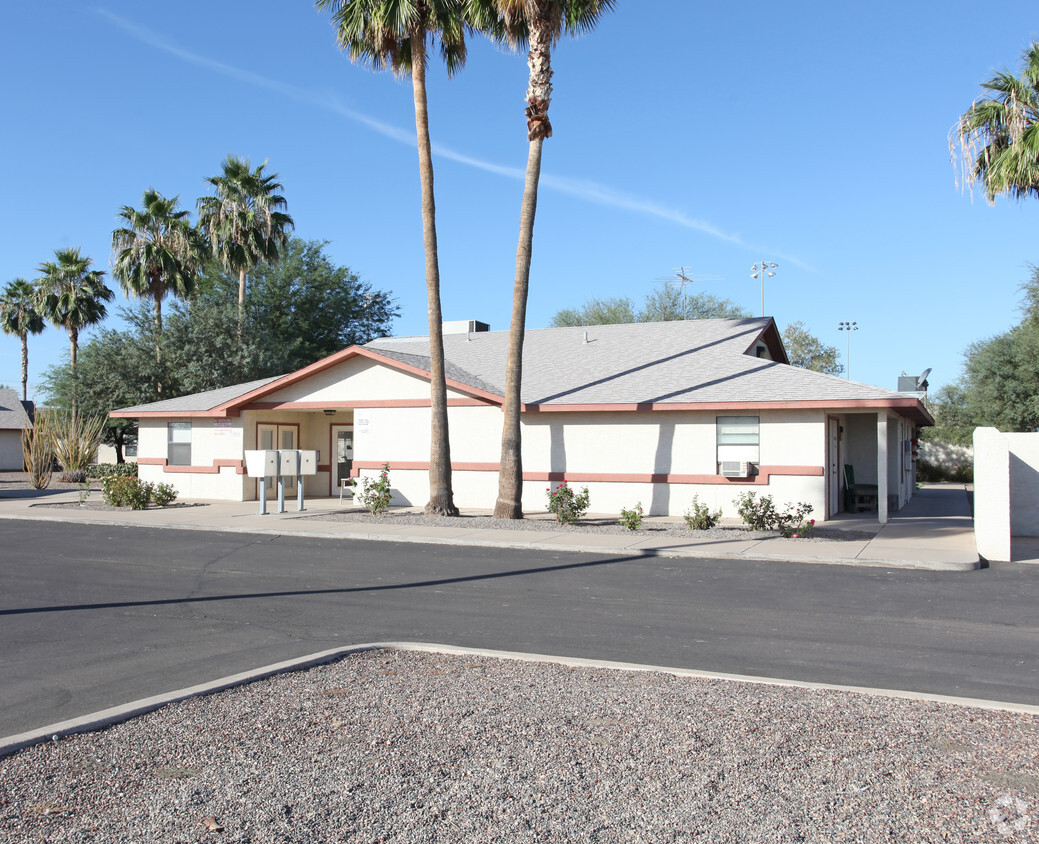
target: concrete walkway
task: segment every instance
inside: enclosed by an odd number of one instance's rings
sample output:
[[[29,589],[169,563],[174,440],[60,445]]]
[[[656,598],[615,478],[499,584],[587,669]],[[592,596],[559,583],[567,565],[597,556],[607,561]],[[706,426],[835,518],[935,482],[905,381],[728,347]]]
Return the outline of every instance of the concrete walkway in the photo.
[[[139,511],[105,511],[56,508],[37,505],[79,501],[77,491],[47,494],[27,490],[23,497],[0,497],[0,518],[27,519],[102,524],[383,541],[402,541],[492,547],[531,548],[621,554],[655,554],[676,557],[702,557],[860,565],[962,571],[979,568],[969,497],[964,485],[934,485],[920,488],[908,506],[892,516],[887,526],[878,525],[873,514],[844,515],[816,526],[874,534],[872,538],[843,541],[803,541],[778,538],[752,539],[699,538],[694,530],[685,535],[650,538],[642,531],[620,534],[581,533],[579,529],[561,527],[543,531],[518,530],[507,527],[475,528],[325,521],[310,517],[346,509],[336,498],[307,499],[304,513],[297,512],[295,499],[286,502],[286,513],[275,513],[276,502],[268,502],[268,515],[259,515],[259,502],[196,501],[195,506]],[[664,521],[681,524],[681,519],[646,518],[646,524]],[[527,517],[552,520],[548,513],[532,513]],[[487,511],[465,511],[472,515],[488,515]]]

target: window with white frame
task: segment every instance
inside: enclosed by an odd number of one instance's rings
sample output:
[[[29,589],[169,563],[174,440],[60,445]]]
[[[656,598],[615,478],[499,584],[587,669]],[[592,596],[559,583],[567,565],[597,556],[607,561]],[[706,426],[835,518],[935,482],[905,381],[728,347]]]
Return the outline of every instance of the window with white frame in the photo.
[[[168,444],[167,465],[176,466],[191,466],[191,421],[186,421],[168,422]]]
[[[717,421],[717,459],[719,466],[723,463],[750,463],[756,468],[759,461],[759,429],[760,425],[758,416],[718,416]]]

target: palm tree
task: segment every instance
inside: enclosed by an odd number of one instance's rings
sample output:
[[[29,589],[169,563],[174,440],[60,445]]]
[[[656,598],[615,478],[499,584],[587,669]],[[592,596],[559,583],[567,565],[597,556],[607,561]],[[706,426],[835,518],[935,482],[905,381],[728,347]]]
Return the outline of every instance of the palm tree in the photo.
[[[37,309],[36,294],[32,285],[23,278],[16,278],[5,287],[0,298],[0,329],[6,334],[18,336],[21,343],[21,378],[23,401],[27,401],[28,359],[28,334],[40,334],[45,328],[44,319]]]
[[[41,276],[36,282],[37,306],[45,318],[55,326],[66,330],[70,340],[70,366],[74,376],[77,359],[79,333],[82,329],[101,322],[107,315],[105,304],[114,298],[114,294],[103,282],[104,271],[89,269],[93,259],[82,255],[78,248],[55,250],[56,261],[42,263],[37,269]]]
[[[427,39],[438,44],[450,75],[465,63],[465,26],[461,0],[315,0],[316,8],[330,10],[339,45],[355,61],[379,71],[389,66],[398,76],[411,75],[414,102],[422,202],[422,213],[430,352],[431,416],[430,495],[425,512],[432,515],[458,515],[453,501],[439,271],[435,217],[434,186],[426,88]]]
[[[999,72],[981,86],[992,95],[977,99],[954,127],[953,146],[958,142],[966,184],[972,185],[976,183],[982,186],[991,204],[1000,193],[1019,199],[1039,194],[1039,42],[1033,42],[1023,54],[1024,68],[1019,78],[1007,71]]]
[[[157,371],[160,375],[156,387],[157,396],[162,399],[162,301],[168,294],[183,300],[191,295],[201,264],[200,237],[188,221],[186,210],[177,210],[178,197],[168,199],[153,189],[144,191],[142,210],[124,205],[118,216],[126,225],[115,230],[112,237],[114,262],[113,274],[127,295],[141,298],[150,297],[154,303],[155,349]]]
[[[593,29],[601,15],[613,8],[615,0],[492,0],[499,14],[502,37],[514,44],[527,43],[529,75],[526,112],[529,145],[518,242],[508,354],[506,368],[502,446],[499,467],[499,490],[494,512],[495,518],[522,519],[521,398],[522,368],[522,351],[532,252],[533,230],[537,203],[543,141],[553,134],[548,114],[552,90],[551,49],[563,34],[574,35]]]
[[[209,241],[214,255],[225,270],[239,275],[238,305],[239,309],[238,336],[241,341],[244,314],[247,273],[259,265],[276,263],[280,256],[279,248],[285,244],[294,226],[291,216],[285,212],[287,202],[280,192],[284,188],[277,180],[277,174],[265,174],[266,161],[253,170],[249,161],[229,154],[223,164],[223,173],[205,180],[215,189],[215,195],[198,199],[199,228]]]

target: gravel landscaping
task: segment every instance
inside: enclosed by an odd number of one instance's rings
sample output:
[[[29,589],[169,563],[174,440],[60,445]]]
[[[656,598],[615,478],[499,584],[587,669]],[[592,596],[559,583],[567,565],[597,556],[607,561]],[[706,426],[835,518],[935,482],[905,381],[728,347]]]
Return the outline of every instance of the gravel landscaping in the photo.
[[[540,514],[520,520],[502,520],[483,515],[463,514],[457,517],[434,517],[410,510],[391,510],[376,517],[359,508],[309,516],[313,520],[358,522],[376,526],[380,524],[437,526],[475,530],[495,529],[631,535],[635,537],[657,538],[668,536],[703,539],[766,539],[780,536],[779,531],[752,531],[735,520],[708,530],[691,530],[681,521],[646,520],[638,531],[631,531],[619,523],[616,518],[586,517],[571,525],[562,525],[553,517]],[[825,527],[815,527],[807,537],[787,540],[791,542],[818,541],[860,541],[872,539],[877,531],[847,530]]]
[[[0,760],[0,841],[5,842],[593,842],[1027,842],[1039,837],[1039,717],[857,694],[677,677],[669,674],[587,669],[479,657],[371,650],[328,665],[177,704],[103,731],[49,742]]]

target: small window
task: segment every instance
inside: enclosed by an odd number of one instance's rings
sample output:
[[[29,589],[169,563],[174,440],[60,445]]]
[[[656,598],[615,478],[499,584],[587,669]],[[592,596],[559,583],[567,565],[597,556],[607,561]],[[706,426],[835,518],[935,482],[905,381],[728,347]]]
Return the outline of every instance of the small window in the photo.
[[[717,417],[717,442],[719,446],[726,445],[750,445],[757,446],[759,442],[759,416],[732,416],[730,417]]]
[[[170,422],[168,426],[168,449],[167,464],[173,466],[191,466],[191,421],[185,422]]]
[[[720,472],[723,464],[736,463],[750,463],[749,474],[755,474],[759,463],[759,416],[718,416],[717,421],[717,459]]]

